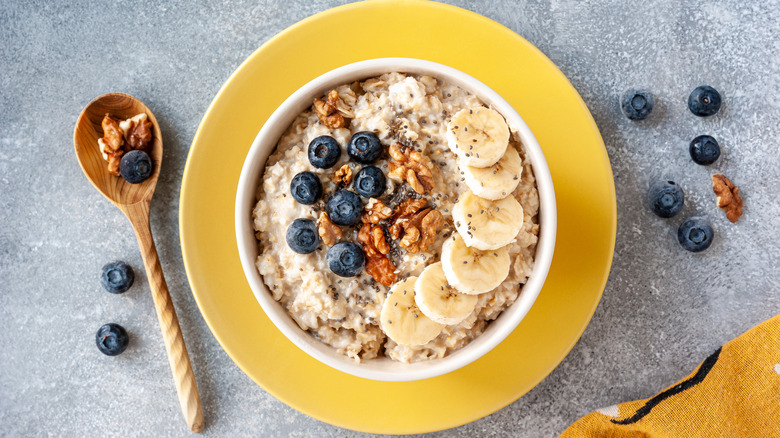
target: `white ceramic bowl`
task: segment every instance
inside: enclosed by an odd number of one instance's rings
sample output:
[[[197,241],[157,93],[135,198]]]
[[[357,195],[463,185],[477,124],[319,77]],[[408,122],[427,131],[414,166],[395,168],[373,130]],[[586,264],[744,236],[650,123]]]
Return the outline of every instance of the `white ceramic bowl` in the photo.
[[[435,377],[463,367],[484,355],[506,338],[516,327],[530,309],[542,287],[551,263],[555,242],[557,217],[554,191],[550,173],[544,156],[534,135],[518,113],[500,95],[478,80],[451,67],[428,61],[406,58],[383,58],[358,62],[341,67],[319,76],[299,89],[281,104],[262,127],[249,150],[239,179],[235,209],[237,244],[244,272],[257,300],[267,315],[283,334],[298,347],[316,359],[340,371],[363,378],[385,381],[409,381]],[[533,271],[517,300],[487,327],[484,333],[467,345],[443,358],[409,364],[404,364],[385,358],[357,362],[343,355],[299,328],[283,307],[273,299],[255,265],[258,254],[258,247],[251,218],[266,161],[283,133],[298,114],[311,106],[312,100],[338,85],[369,78],[393,71],[429,75],[447,81],[473,93],[485,104],[494,108],[504,116],[512,129],[518,132],[535,172],[540,200],[540,232]]]

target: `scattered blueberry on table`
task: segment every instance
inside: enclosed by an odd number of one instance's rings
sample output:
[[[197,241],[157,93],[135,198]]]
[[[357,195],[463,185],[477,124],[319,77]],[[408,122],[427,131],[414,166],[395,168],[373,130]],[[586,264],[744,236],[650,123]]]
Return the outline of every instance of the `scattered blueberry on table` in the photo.
[[[711,244],[714,236],[714,232],[712,226],[706,218],[700,216],[696,216],[687,219],[682,223],[678,229],[678,240],[681,246],[685,249],[692,252],[699,252],[708,248]]]
[[[286,231],[286,241],[291,250],[300,254],[308,254],[313,252],[319,247],[320,239],[316,223],[312,220],[308,219],[295,219]]]
[[[129,341],[129,336],[123,327],[114,323],[109,323],[100,327],[96,334],[96,343],[99,350],[106,355],[111,356],[115,356],[121,354],[127,348]]]
[[[308,144],[308,157],[311,164],[315,167],[323,169],[329,168],[336,164],[341,155],[341,148],[337,141],[332,136],[324,135],[315,138]]]
[[[721,106],[721,97],[717,90],[709,86],[700,86],[693,90],[690,95],[688,101],[688,107],[693,114],[700,117],[704,117],[713,115],[717,113]]]
[[[664,218],[670,218],[676,215],[682,209],[684,202],[684,193],[681,187],[673,181],[669,180],[657,180],[651,184],[647,196],[650,208],[657,216]]]
[[[363,205],[358,195],[353,192],[346,190],[340,190],[331,196],[326,203],[326,211],[331,221],[338,225],[354,225],[359,221],[363,210]]]
[[[720,148],[716,139],[708,135],[700,135],[693,139],[690,144],[689,149],[690,155],[694,162],[701,165],[708,165],[714,163],[720,157]]]
[[[313,172],[304,171],[294,176],[290,185],[290,190],[292,195],[295,200],[302,204],[309,205],[314,204],[321,197],[323,190],[322,185],[318,177]]]
[[[364,166],[357,174],[354,180],[354,187],[358,194],[367,198],[376,197],[384,193],[386,186],[386,179],[382,170],[375,166]]]
[[[153,164],[148,154],[141,150],[132,150],[122,156],[120,163],[120,174],[128,183],[135,184],[141,183],[150,177],[153,171]]]
[[[111,293],[118,294],[125,292],[131,287],[134,281],[134,272],[132,268],[124,262],[120,261],[114,261],[103,266],[101,271],[100,282],[104,289]]]
[[[382,146],[379,139],[373,132],[367,131],[363,131],[354,134],[350,139],[347,148],[347,152],[350,157],[361,164],[369,164],[374,162],[381,156],[382,150]]]
[[[632,88],[624,92],[621,99],[621,108],[626,117],[632,120],[643,120],[651,113],[654,107],[654,98],[653,94],[646,90],[640,90]]]
[[[365,261],[365,256],[360,246],[351,242],[339,242],[332,246],[328,251],[326,256],[326,260],[329,267],[336,275],[343,277],[353,277],[359,275],[362,271]]]

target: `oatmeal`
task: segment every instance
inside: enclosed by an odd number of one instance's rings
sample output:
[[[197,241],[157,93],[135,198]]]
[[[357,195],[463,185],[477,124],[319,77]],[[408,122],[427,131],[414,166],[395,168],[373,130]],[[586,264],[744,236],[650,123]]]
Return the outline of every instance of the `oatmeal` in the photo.
[[[539,201],[534,174],[517,134],[508,129],[501,115],[488,108],[471,93],[433,77],[390,73],[363,81],[342,85],[317,98],[311,107],[297,117],[279,141],[266,166],[252,216],[260,250],[256,265],[271,293],[302,329],[345,355],[360,361],[384,356],[403,363],[442,357],[468,344],[517,299],[533,267],[539,229],[538,220]]]

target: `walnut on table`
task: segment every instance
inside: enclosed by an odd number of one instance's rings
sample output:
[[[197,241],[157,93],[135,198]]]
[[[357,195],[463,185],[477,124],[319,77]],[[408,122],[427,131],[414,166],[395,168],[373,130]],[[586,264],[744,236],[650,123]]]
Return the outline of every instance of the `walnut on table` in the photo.
[[[390,249],[385,237],[384,232],[380,226],[364,223],[358,233],[357,241],[362,245],[366,258],[366,263],[365,268],[367,273],[378,282],[383,285],[388,287],[395,283],[397,278],[395,271],[395,267],[386,255]]]
[[[721,174],[715,174],[712,176],[713,190],[716,194],[717,206],[725,212],[727,219],[733,223],[736,223],[742,214],[743,203],[739,190],[728,178]]]
[[[388,177],[400,182],[406,181],[416,193],[423,194],[431,191],[434,186],[431,161],[419,152],[410,147],[406,147],[398,143],[394,143],[389,147],[388,152],[393,159],[388,163],[389,169]]]

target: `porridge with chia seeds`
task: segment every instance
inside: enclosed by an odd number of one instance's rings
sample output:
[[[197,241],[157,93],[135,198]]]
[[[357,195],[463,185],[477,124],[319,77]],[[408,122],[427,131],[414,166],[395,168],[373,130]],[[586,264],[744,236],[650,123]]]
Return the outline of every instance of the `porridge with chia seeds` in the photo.
[[[260,252],[255,265],[272,294],[301,328],[339,352],[358,361],[384,357],[406,363],[442,357],[468,344],[517,299],[533,267],[537,241],[539,200],[533,170],[517,134],[508,127],[503,117],[466,90],[435,78],[395,72],[337,87],[318,99],[289,126],[267,162],[252,215]]]

